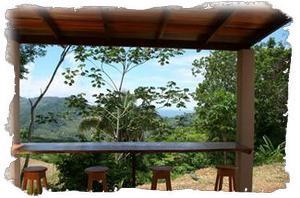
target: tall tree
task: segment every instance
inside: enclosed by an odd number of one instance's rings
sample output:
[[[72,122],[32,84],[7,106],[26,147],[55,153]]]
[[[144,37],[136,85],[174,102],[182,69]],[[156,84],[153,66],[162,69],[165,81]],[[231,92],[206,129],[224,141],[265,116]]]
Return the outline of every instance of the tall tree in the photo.
[[[198,118],[196,124],[199,130],[203,130],[211,135],[211,140],[224,140],[224,133],[227,137],[226,140],[234,140],[234,136],[236,128],[236,53],[224,51],[212,51],[208,57],[204,57],[194,61],[192,70],[194,75],[203,75],[205,79],[197,87],[195,95],[195,99],[198,103],[196,110]],[[255,82],[255,127],[256,145],[260,144],[264,135],[268,135],[272,142],[276,145],[284,141],[287,118],[286,114],[287,110],[287,98],[288,78],[291,53],[291,49],[280,43],[276,43],[274,39],[271,39],[267,42],[254,46],[255,56],[256,75]]]
[[[124,90],[124,82],[128,73],[139,66],[153,59],[158,61],[161,65],[168,64],[171,57],[183,54],[183,51],[179,49],[167,49],[147,48],[133,47],[129,48],[117,47],[88,47],[78,46],[75,50],[75,60],[80,64],[75,68],[67,68],[63,74],[65,78],[65,83],[71,86],[75,83],[75,77],[80,75],[91,79],[91,87],[99,88],[99,94],[94,94],[95,101],[95,105],[91,106],[85,98],[84,94],[74,95],[68,99],[70,106],[77,107],[86,119],[82,122],[81,129],[86,129],[86,122],[98,132],[100,131],[110,133],[110,137],[115,141],[133,141],[142,140],[143,134],[152,123],[152,129],[157,115],[155,108],[164,107],[175,105],[178,107],[185,107],[185,101],[189,101],[188,93],[189,89],[180,89],[175,82],[171,81],[164,87],[139,87],[132,92]],[[119,73],[119,79],[113,81],[112,74]],[[106,87],[106,93],[102,93],[100,89]]]
[[[40,102],[44,96],[47,92],[53,81],[56,75],[59,68],[63,62],[65,58],[71,47],[72,46],[65,46],[67,47],[63,47],[63,51],[62,51],[59,59],[53,71],[49,80],[46,85],[45,89],[42,91],[41,92],[39,96],[34,100],[29,99],[30,107],[30,120],[28,128],[26,138],[27,136],[27,141],[30,142],[32,141],[32,134],[34,130],[35,119],[36,117],[35,113],[38,106]],[[29,153],[26,157],[25,162],[23,166],[23,170],[28,166],[30,156]],[[27,57],[34,56],[36,55],[32,55],[32,51],[29,51],[27,55],[26,52],[21,52],[24,53],[20,56]],[[23,178],[23,171],[22,172],[21,177],[21,182]],[[32,59],[30,60],[31,62],[32,60]]]
[[[290,66],[291,56],[291,48],[285,46],[281,43],[276,43],[274,39],[270,39],[268,42],[260,44],[254,47],[255,53],[256,74],[255,85],[255,127],[256,143],[258,144],[263,143],[263,136],[266,135],[276,147],[285,140],[287,121],[288,86]]]
[[[195,76],[200,75],[204,76],[204,81],[198,85],[194,98],[197,102],[196,112],[197,116],[196,122],[196,126],[199,130],[207,133],[211,141],[229,141],[234,140],[235,136],[236,118],[236,78],[236,68],[235,64],[236,60],[236,53],[228,51],[212,51],[208,57],[204,57],[194,61],[192,71]]]
[[[185,102],[189,100],[188,89],[181,89],[172,81],[168,82],[166,86],[156,87],[138,87],[134,91],[126,89],[126,78],[128,73],[147,62],[151,60],[156,60],[162,65],[169,63],[169,59],[177,55],[183,54],[183,51],[178,49],[166,49],[148,48],[132,47],[128,48],[120,47],[87,47],[79,46],[74,51],[75,59],[78,63],[78,66],[66,68],[63,74],[65,78],[65,83],[71,86],[76,82],[78,76],[90,79],[90,88],[98,88],[98,92],[92,96],[95,99],[94,104],[90,104],[86,97],[85,93],[70,96],[67,100],[69,107],[77,108],[79,114],[81,114],[84,118],[80,125],[81,130],[91,132],[93,136],[87,136],[93,141],[143,141],[145,136],[149,135],[150,132],[161,130],[164,126],[157,112],[157,108],[168,107],[174,105],[178,107],[185,107]],[[128,167],[128,154],[113,154],[113,164],[110,164],[110,168],[114,174],[111,178],[111,186],[119,183],[119,187],[123,186],[127,187],[131,185],[129,174],[129,170],[123,167]],[[72,180],[66,171],[60,168],[64,167],[65,161],[73,161],[73,155],[68,158],[64,158],[58,167],[62,170],[59,177],[68,180]],[[145,172],[145,164],[141,163],[143,156],[136,156],[137,168]],[[105,163],[109,160],[102,160],[101,163]],[[91,158],[86,158],[85,162],[91,160]],[[116,74],[120,75],[116,79]]]

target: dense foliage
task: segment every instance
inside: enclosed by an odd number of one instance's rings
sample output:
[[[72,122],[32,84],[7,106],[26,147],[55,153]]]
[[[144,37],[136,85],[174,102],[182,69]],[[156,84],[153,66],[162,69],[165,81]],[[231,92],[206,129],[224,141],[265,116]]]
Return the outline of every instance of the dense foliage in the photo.
[[[291,54],[291,48],[286,48],[283,44],[274,42],[274,39],[270,39],[267,43],[263,43],[259,45],[255,46],[256,70],[255,89],[256,100],[255,101],[255,140],[257,146],[264,143],[263,136],[267,136],[270,140],[276,146],[285,141],[287,121],[288,86]]]
[[[37,109],[36,114],[36,122],[34,126],[34,130],[32,136],[32,140],[36,142],[46,142],[79,141],[79,129],[78,129],[81,118],[73,109],[67,107],[65,103],[65,98],[51,97],[44,97],[41,101]],[[28,99],[21,97],[20,100],[20,119],[21,135],[22,142],[28,141],[27,136],[28,132],[27,127],[30,121],[30,105]],[[31,100],[35,101],[36,97]]]
[[[196,109],[197,115],[196,126],[199,130],[203,130],[210,135],[210,140],[234,140],[236,125],[236,52],[212,51],[210,56],[201,58],[193,62],[193,71],[194,75],[203,75],[205,79],[198,86],[194,98],[198,103]],[[285,140],[285,131],[287,120],[286,112],[287,114],[288,78],[291,53],[291,49],[284,46],[280,43],[276,43],[272,38],[268,42],[254,46],[256,71],[255,86],[255,145],[257,146],[263,143],[263,135],[269,136],[271,142],[277,145]]]
[[[143,140],[144,132],[159,127],[158,118],[156,110],[157,106],[164,107],[168,107],[174,105],[177,107],[185,107],[185,102],[189,100],[188,89],[181,89],[172,81],[168,82],[166,86],[162,87],[138,87],[133,92],[127,91],[124,85],[127,74],[134,69],[152,59],[156,60],[162,65],[169,63],[169,59],[177,55],[183,54],[183,51],[179,49],[168,49],[146,48],[135,47],[133,48],[111,47],[89,47],[77,46],[74,51],[75,60],[79,64],[74,68],[69,67],[63,74],[65,78],[65,83],[71,86],[76,82],[76,76],[82,76],[90,79],[90,87],[99,89],[99,93],[93,94],[95,105],[89,105],[85,93],[71,96],[68,100],[69,107],[76,108],[84,118],[81,124],[81,130],[83,131],[92,129],[94,133],[98,133],[98,140],[111,141],[132,141]],[[112,80],[112,74],[119,74],[119,80]],[[106,92],[100,89],[106,87]]]
[[[263,136],[263,143],[259,145],[256,152],[255,153],[255,162],[257,165],[274,163],[275,162],[283,162],[285,142],[283,142],[275,147],[271,141],[267,136]]]

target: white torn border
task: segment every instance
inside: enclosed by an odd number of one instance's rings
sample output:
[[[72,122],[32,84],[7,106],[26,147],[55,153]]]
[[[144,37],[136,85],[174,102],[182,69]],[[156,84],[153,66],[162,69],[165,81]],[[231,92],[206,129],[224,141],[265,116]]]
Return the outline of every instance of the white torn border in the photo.
[[[279,9],[293,18],[293,22],[288,29],[290,33],[287,41],[292,45],[292,57],[289,82],[288,113],[287,137],[286,150],[286,170],[289,174],[291,183],[287,183],[287,188],[276,191],[272,193],[237,193],[213,192],[190,190],[171,191],[171,192],[145,190],[137,189],[128,189],[124,188],[117,192],[111,193],[89,193],[73,191],[65,192],[54,192],[44,191],[40,197],[63,197],[67,196],[78,197],[146,197],[181,197],[185,196],[192,197],[281,197],[299,197],[300,175],[299,153],[298,152],[300,141],[297,122],[300,117],[300,111],[299,107],[300,99],[300,57],[299,43],[297,46],[296,44],[298,40],[295,35],[300,35],[300,22],[299,11],[297,8],[297,1],[289,0],[279,1],[273,0],[268,2],[275,8]],[[0,148],[1,152],[0,157],[0,193],[1,197],[26,197],[27,195],[4,178],[4,174],[5,170],[14,159],[10,154],[11,144],[11,138],[5,128],[7,121],[9,109],[8,108],[13,97],[14,77],[14,73],[13,66],[6,61],[5,56],[6,45],[7,41],[4,32],[6,26],[5,11],[10,8],[14,8],[16,5],[25,4],[34,4],[47,7],[71,7],[94,6],[112,6],[125,7],[129,9],[144,9],[163,6],[174,5],[185,7],[194,7],[208,1],[201,1],[190,0],[186,1],[174,0],[155,1],[143,0],[114,0],[99,1],[93,0],[77,1],[79,0],[67,1],[33,0],[29,1],[21,0],[2,0],[0,8],[1,17],[0,28],[1,35],[0,36],[0,59],[1,63],[0,70],[0,86],[1,90],[0,101],[1,109],[0,118]],[[217,2],[214,0],[207,0],[210,2]],[[246,2],[256,2],[252,0]]]

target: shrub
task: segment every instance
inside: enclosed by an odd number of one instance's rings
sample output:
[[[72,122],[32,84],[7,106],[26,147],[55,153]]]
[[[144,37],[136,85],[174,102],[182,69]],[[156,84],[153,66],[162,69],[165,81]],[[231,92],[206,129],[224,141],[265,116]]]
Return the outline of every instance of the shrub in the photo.
[[[116,188],[118,189],[122,187],[131,187],[131,160],[130,156],[125,155],[115,154],[68,154],[66,155],[61,155],[59,161],[58,159],[56,163],[59,174],[59,183],[54,186],[58,186],[57,191],[70,190],[74,190],[85,191],[87,186],[87,176],[83,169],[88,168],[86,167],[101,165],[106,166],[110,169],[107,174],[108,186],[109,190],[112,191]],[[145,182],[150,181],[150,174],[145,165],[142,161],[144,156],[138,154],[136,157],[136,168],[137,172],[136,176],[137,184],[140,184]],[[95,186],[94,191],[100,191],[99,185]]]
[[[276,162],[283,162],[284,160],[284,154],[285,142],[283,142],[276,147],[277,146],[274,146],[270,139],[266,136],[263,136],[263,144],[260,145],[257,150],[255,154],[255,164],[259,165],[262,164],[268,164]]]

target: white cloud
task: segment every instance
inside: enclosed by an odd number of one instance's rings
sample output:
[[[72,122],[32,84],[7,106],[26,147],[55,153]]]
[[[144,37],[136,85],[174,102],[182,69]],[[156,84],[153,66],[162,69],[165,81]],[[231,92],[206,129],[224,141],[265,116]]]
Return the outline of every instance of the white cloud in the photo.
[[[51,96],[66,97],[75,94],[83,92],[87,93],[87,95],[91,95],[96,92],[95,91],[94,89],[88,88],[87,90],[87,81],[83,79],[77,78],[74,85],[72,86],[66,85],[64,82],[64,78],[61,74],[64,70],[60,68],[57,73],[45,96]],[[48,78],[41,79],[33,78],[33,76],[29,76],[27,80],[21,80],[21,84],[20,82],[21,87],[20,92],[21,90],[21,96],[26,97],[35,97],[39,96],[41,92],[45,89],[46,86],[49,81],[51,73]]]
[[[183,87],[187,87],[188,88],[192,91],[196,91],[195,90],[199,83],[201,83],[204,79],[204,77],[202,76],[193,76],[193,75],[190,68],[180,68],[182,69],[174,70],[174,76],[176,75],[177,77],[176,82]]]
[[[177,56],[173,58],[170,59],[170,65],[175,66],[184,66],[184,67],[192,65],[192,62],[196,59],[200,59],[198,58],[204,57],[209,55],[208,50],[207,52],[205,51],[197,53],[198,52],[194,52],[188,51],[190,52],[184,52],[186,53],[180,56]]]

